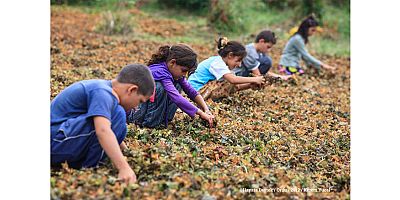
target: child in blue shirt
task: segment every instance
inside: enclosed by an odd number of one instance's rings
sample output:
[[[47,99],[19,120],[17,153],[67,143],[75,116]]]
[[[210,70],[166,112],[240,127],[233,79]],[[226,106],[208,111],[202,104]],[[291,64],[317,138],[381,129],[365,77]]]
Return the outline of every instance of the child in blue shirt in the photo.
[[[149,99],[154,90],[154,80],[149,70],[146,66],[138,64],[132,64],[124,67],[115,80],[86,80],[77,82],[66,88],[51,101],[51,166],[58,166],[66,161],[71,168],[85,168],[98,166],[100,162],[104,160],[106,154],[109,157],[114,165],[119,171],[118,178],[126,182],[134,183],[137,177],[123,156],[121,150],[124,146],[123,141],[126,135],[127,130],[126,125],[126,111],[135,107]]]
[[[230,71],[240,65],[242,60],[247,54],[244,46],[238,42],[234,41],[230,41],[225,37],[223,38],[219,38],[218,42],[218,56],[213,56],[201,62],[195,72],[189,76],[188,82],[192,85],[194,89],[200,92],[204,99],[210,98],[219,98],[228,96],[236,91],[247,89],[254,85],[260,85],[264,82],[264,77],[245,77],[237,76]]]

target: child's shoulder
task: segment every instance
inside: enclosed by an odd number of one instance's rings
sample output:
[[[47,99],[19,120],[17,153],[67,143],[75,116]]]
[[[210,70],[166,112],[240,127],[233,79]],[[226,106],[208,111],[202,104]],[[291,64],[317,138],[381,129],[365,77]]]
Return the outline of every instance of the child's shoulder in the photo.
[[[256,49],[254,45],[254,43],[249,43],[251,44],[248,44],[245,46],[247,54],[247,56],[252,57],[258,57],[258,54]]]
[[[220,57],[222,56],[216,55],[214,55],[204,60],[205,61],[213,61],[219,58],[223,59]]]
[[[212,65],[217,64],[215,63],[221,62],[219,61],[223,59],[219,56],[212,56],[200,62],[197,68],[208,68]],[[218,59],[219,58],[221,59]]]
[[[221,56],[214,56],[209,58],[212,58],[210,65],[213,66],[226,66],[226,64],[223,60]]]
[[[96,90],[105,90],[110,92],[112,91],[112,87],[111,80],[93,79],[91,80],[84,80],[80,82],[88,93],[89,92]]]
[[[290,41],[299,41],[304,42],[304,39],[303,38],[300,34],[297,34],[293,35],[290,39]]]
[[[172,74],[171,73],[166,65],[166,63],[157,63],[159,64],[154,64],[149,66],[150,70],[155,81],[166,78],[172,78]]]
[[[87,86],[97,88],[109,88],[113,85],[111,85],[111,80],[95,79],[92,79],[88,80],[83,80],[79,82],[85,86]]]
[[[250,43],[246,45],[245,48],[248,49],[255,49],[254,43]]]

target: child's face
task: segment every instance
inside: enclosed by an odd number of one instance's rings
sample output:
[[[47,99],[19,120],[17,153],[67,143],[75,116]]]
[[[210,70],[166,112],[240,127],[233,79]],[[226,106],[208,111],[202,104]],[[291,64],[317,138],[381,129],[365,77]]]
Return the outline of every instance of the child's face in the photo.
[[[308,30],[308,36],[312,36],[316,31],[316,27],[310,27]]]
[[[229,53],[225,60],[225,62],[229,68],[231,70],[235,68],[235,67],[239,67],[241,64],[241,62],[243,58],[239,56],[235,56],[231,53]]]
[[[274,44],[271,42],[266,42],[262,40],[262,42],[260,39],[259,44],[259,49],[261,53],[268,53],[273,46]]]
[[[141,94],[138,93],[138,86],[134,85],[130,86],[132,87],[129,87],[120,100],[120,103],[122,107],[126,110],[130,110],[137,107],[140,104],[147,101],[150,97],[151,96],[145,96]]]
[[[175,62],[173,58],[168,64],[169,71],[170,71],[175,81],[181,78],[186,76],[190,68],[179,65],[176,64],[176,60]]]

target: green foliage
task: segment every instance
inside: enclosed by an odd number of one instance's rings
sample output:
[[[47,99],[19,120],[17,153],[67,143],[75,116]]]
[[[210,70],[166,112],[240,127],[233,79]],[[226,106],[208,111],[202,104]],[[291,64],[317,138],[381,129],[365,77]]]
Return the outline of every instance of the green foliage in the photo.
[[[244,29],[245,25],[241,15],[240,14],[241,10],[237,9],[236,5],[238,5],[238,1],[232,2],[228,0],[212,0],[211,2],[210,11],[207,16],[210,25],[215,28],[219,31],[224,33],[229,32],[236,32]]]
[[[322,20],[323,16],[322,13],[324,13],[324,7],[323,2],[320,0],[285,0],[286,1],[280,0],[265,0],[261,1],[264,2],[266,6],[270,9],[275,9],[283,11],[294,10],[298,20],[303,18],[311,14],[314,14],[319,20],[322,24]]]
[[[109,9],[114,10],[131,7],[134,6],[137,0],[51,0],[51,4],[54,5],[61,5],[80,6],[86,7],[101,8],[105,8]]]
[[[209,8],[209,0],[157,0],[158,3],[162,5],[164,5],[169,8],[176,8],[187,9],[191,11],[202,11],[208,8]]]
[[[279,0],[262,0],[267,6],[268,7],[273,9],[284,10],[284,9],[293,7],[297,5],[299,1],[297,0],[285,0],[287,1]]]
[[[329,0],[329,3],[333,6],[343,8],[350,9],[350,0]]]
[[[102,14],[102,20],[98,27],[97,26],[97,31],[98,31],[107,35],[112,35],[117,34],[122,35],[126,35],[132,32],[133,32],[133,27],[131,21],[130,14],[126,12],[115,12],[113,13],[110,11],[107,12]]]
[[[314,14],[319,21],[322,26],[323,23],[323,17],[322,13],[324,12],[324,8],[321,0],[303,0],[300,8],[300,16],[307,16],[313,14]]]
[[[323,28],[325,29],[323,34],[315,37],[311,38],[311,42],[313,47],[315,51],[321,54],[333,55],[346,56],[350,56],[350,13],[346,6],[342,7],[326,6],[324,10],[324,23]]]
[[[219,102],[207,102],[218,122],[211,130],[200,118],[193,119],[179,111],[167,129],[147,129],[129,125],[125,143],[130,148],[122,152],[137,176],[137,184],[127,186],[116,179],[118,172],[108,159],[106,165],[96,168],[76,170],[64,165],[62,169],[51,169],[50,189],[51,199],[259,199],[350,199],[350,59],[322,56],[323,60],[330,64],[339,67],[336,75],[331,77],[327,74],[315,75],[308,73],[296,78],[297,85],[282,82],[257,90],[241,91]],[[51,94],[52,98],[74,82],[85,79],[112,79],[117,75],[122,66],[134,62],[144,63],[159,46],[173,40],[177,36],[172,34],[158,41],[142,38],[108,36],[93,32],[93,28],[101,17],[99,13],[82,13],[75,10],[52,9],[51,46]],[[252,16],[255,24],[251,31],[270,24],[272,30],[286,32],[294,19],[287,16],[287,12],[266,12],[256,4],[245,9],[255,12],[245,13],[244,22],[251,22]],[[240,188],[281,188],[286,186],[302,188],[333,188],[334,192],[276,193],[242,193]],[[181,26],[171,23],[170,27],[178,27],[201,58],[205,58],[215,54],[215,48],[205,45],[193,45],[191,38],[208,43],[211,39],[205,38],[182,31]],[[339,26],[331,31],[337,35],[328,36],[322,35],[311,39],[312,51],[320,37],[332,50],[341,48],[338,44],[343,41],[337,32],[346,26]],[[338,8],[327,9],[326,20],[329,28],[336,27],[335,22],[347,24],[348,18]],[[150,15],[131,17],[139,25],[135,32],[140,33],[141,29],[140,22],[155,15]],[[194,32],[203,33],[209,31],[197,23],[189,29]],[[146,23],[146,26],[159,30],[163,28],[158,17],[154,23]],[[274,49],[281,49],[288,39],[282,37]],[[282,51],[274,50],[269,55],[276,61]],[[250,30],[241,30],[242,34],[248,34]],[[235,6],[251,4],[238,2]],[[151,30],[148,35],[154,34]]]
[[[198,41],[213,41],[218,33],[227,36],[231,39],[242,41],[244,43],[250,42],[254,40],[254,35],[263,29],[268,29],[273,30],[281,41],[286,41],[289,37],[289,30],[299,25],[302,19],[311,13],[315,14],[320,22],[323,18],[323,26],[324,32],[311,38],[312,45],[310,49],[319,54],[348,56],[350,51],[350,7],[349,0],[341,0],[337,1],[331,0],[326,1],[314,0],[249,0],[245,1],[231,0],[206,0],[204,1],[192,0],[185,1],[181,0],[147,0],[143,1],[113,0],[105,0],[101,1],[87,1],[90,2],[97,2],[95,6],[84,6],[80,7],[91,13],[96,12],[101,12],[105,9],[113,12],[117,12],[127,7],[120,6],[125,4],[120,2],[132,2],[128,4],[133,6],[133,2],[141,3],[140,10],[156,18],[171,18],[183,23],[185,26],[202,27],[205,29],[200,32],[190,28],[186,34],[182,35],[174,35],[168,39],[172,42],[203,43]],[[132,36],[153,41],[164,41],[165,38],[159,35],[149,34],[132,35]],[[108,31],[104,24],[103,31],[115,34],[122,34],[127,29],[115,27],[116,31]],[[68,5],[72,2],[81,2],[78,0],[73,1],[68,1]],[[107,21],[107,18],[101,21]]]
[[[317,53],[321,55],[328,55],[345,56],[349,56],[350,52],[349,39],[345,40],[347,39],[334,40],[321,37],[314,37],[316,38],[311,38],[311,43],[310,41],[311,48],[309,49],[312,49]]]

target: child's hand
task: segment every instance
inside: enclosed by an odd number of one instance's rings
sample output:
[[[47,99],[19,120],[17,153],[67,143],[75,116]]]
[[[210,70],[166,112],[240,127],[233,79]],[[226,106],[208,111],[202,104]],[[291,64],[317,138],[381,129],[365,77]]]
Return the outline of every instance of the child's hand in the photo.
[[[293,77],[290,75],[281,75],[283,76],[279,76],[282,80],[286,81],[290,79],[291,78]]]
[[[213,127],[213,121],[215,117],[216,116],[212,115],[210,111],[205,112],[207,113],[202,112],[200,113],[200,117],[204,120],[208,122],[211,128]]]
[[[331,66],[327,64],[322,64],[322,67],[326,69],[332,71],[330,72],[335,73],[336,67]]]
[[[258,90],[261,89],[261,85],[255,83],[251,83],[250,86],[250,88],[254,90]]]
[[[124,182],[127,183],[135,183],[136,181],[136,176],[133,170],[128,166],[129,167],[124,168],[120,170],[119,171],[118,178],[119,180]]]
[[[122,141],[121,145],[120,143],[120,148],[123,153],[126,149],[128,149],[124,141]]]
[[[262,76],[256,76],[258,77],[253,77],[255,81],[254,82],[255,84],[260,85],[265,81],[265,78]]]
[[[207,110],[204,112],[209,115],[212,115],[211,111]]]

